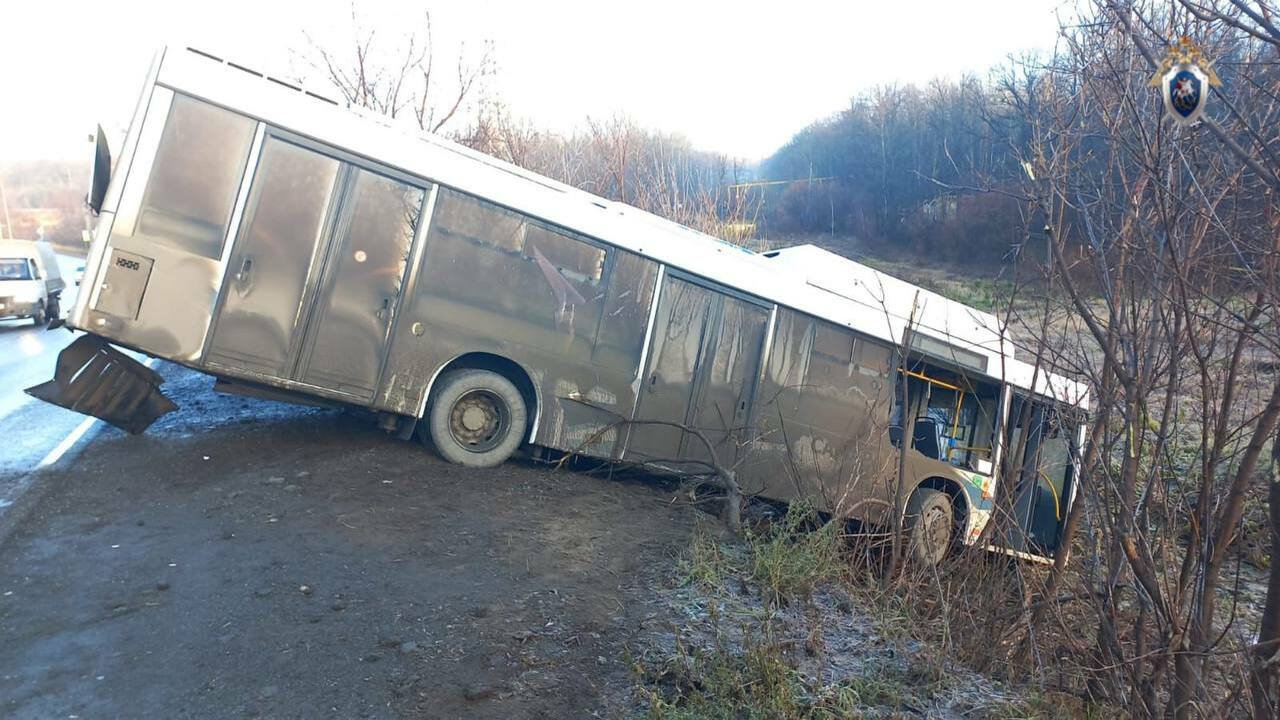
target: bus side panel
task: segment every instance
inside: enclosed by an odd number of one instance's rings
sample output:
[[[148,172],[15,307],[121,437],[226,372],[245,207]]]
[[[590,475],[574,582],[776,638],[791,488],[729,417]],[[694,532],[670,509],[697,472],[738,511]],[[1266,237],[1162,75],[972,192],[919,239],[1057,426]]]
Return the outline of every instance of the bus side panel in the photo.
[[[157,86],[153,92],[127,175],[112,182],[122,182],[118,212],[110,221],[109,237],[103,244],[101,230],[94,245],[102,245],[85,303],[78,303],[72,325],[153,355],[189,364],[199,361],[221,280],[229,236],[259,129],[257,121]]]
[[[539,445],[562,449],[582,449],[589,454],[613,457],[619,450],[615,429],[596,436],[601,428],[630,414],[634,406],[639,360],[657,273],[656,262],[575,236],[479,199],[442,187],[438,193],[414,286],[402,303],[395,330],[396,338],[376,403],[380,409],[421,417],[429,388],[442,368],[461,356],[482,353],[514,361],[532,380],[538,403],[532,441]]]
[[[851,332],[789,309],[780,309],[764,380],[757,394],[755,437],[742,468],[744,490],[780,500],[806,499],[821,511],[875,520],[880,502],[890,496],[888,459],[892,457],[886,435],[892,388],[889,377],[890,350],[883,345],[855,337]]]
[[[87,327],[85,318],[88,305],[89,289],[96,287],[110,231],[116,215],[124,182],[130,171],[144,120],[155,86],[155,80],[164,54],[162,50],[155,55],[135,107],[122,145],[113,157],[111,175],[101,208],[96,221],[84,266],[82,284],[86,291],[73,293],[74,302],[66,317],[69,327]]]

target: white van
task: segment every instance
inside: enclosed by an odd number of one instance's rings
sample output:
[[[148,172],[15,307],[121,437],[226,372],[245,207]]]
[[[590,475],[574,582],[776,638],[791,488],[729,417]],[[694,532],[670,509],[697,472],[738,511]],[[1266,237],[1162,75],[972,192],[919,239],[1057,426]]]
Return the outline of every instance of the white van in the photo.
[[[0,244],[0,319],[12,317],[33,319],[37,326],[46,324],[51,318],[55,319],[60,316],[60,295],[65,286],[54,251],[48,242],[8,239],[1,239]]]

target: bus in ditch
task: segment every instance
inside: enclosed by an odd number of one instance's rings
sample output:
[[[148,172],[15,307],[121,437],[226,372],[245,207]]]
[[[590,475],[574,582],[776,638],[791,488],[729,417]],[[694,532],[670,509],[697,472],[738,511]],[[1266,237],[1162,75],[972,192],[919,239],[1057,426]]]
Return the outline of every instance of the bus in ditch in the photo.
[[[500,464],[522,445],[669,468],[706,458],[707,449],[682,428],[699,428],[747,493],[783,502],[804,499],[824,513],[880,525],[904,518],[918,559],[934,563],[963,542],[1039,559],[1053,558],[1075,489],[1074,464],[1088,401],[1086,386],[1019,359],[997,318],[810,245],[756,253],[551,180],[432,135],[421,135],[347,108],[279,79],[191,49],[169,48],[156,55],[120,152],[113,160],[100,131],[89,205],[99,214],[82,285],[65,325],[83,333],[59,357],[54,379],[28,392],[136,433],[176,406],[161,393],[162,376],[116,348],[128,349],[212,375],[217,389],[280,399],[363,407],[377,413],[385,430],[421,438],[448,461],[474,467]],[[983,532],[999,507],[1014,515],[996,539]]]

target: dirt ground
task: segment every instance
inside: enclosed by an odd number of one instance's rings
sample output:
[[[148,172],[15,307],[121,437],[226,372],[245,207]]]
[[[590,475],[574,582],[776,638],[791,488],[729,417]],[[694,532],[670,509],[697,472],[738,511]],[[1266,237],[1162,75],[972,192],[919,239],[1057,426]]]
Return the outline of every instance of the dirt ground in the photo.
[[[0,716],[15,718],[86,717],[284,717],[557,718],[626,715],[634,679],[626,658],[642,624],[666,612],[650,590],[670,575],[671,558],[689,538],[695,512],[673,501],[677,488],[656,479],[610,479],[518,461],[492,470],[467,470],[445,464],[419,446],[384,436],[364,417],[215,395],[209,379],[172,366],[162,366],[168,390],[183,407],[140,437],[103,429],[82,451],[39,478],[49,491],[0,547]]]

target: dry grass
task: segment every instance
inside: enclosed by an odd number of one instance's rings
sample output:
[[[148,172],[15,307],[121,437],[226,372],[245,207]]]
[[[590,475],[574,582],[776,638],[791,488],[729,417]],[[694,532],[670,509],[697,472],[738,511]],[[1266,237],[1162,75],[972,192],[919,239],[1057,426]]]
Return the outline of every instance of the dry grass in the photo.
[[[782,521],[760,528],[746,527],[742,544],[725,545],[709,527],[699,527],[681,564],[685,580],[713,589],[723,589],[728,578],[735,578],[752,585],[771,603],[784,603],[807,596],[818,583],[842,578],[849,572],[844,554],[841,523],[822,522],[810,507],[802,503],[795,503],[789,507]]]
[[[791,719],[931,716],[937,713],[987,718],[1089,718],[1115,715],[1109,708],[1090,706],[1077,695],[1048,690],[1050,682],[1009,689],[996,680],[1028,677],[1010,669],[996,626],[1002,610],[1018,607],[1018,592],[992,592],[992,587],[1014,588],[1027,580],[1025,567],[982,553],[964,554],[938,569],[911,568],[886,586],[876,572],[884,564],[867,548],[843,534],[843,524],[821,521],[810,509],[797,504],[779,521],[749,530],[740,541],[726,537],[711,522],[697,530],[681,560],[677,604],[690,624],[672,629],[671,642],[634,664],[639,678],[637,691],[647,717],[662,720],[765,718]],[[988,676],[974,673],[981,666]]]

